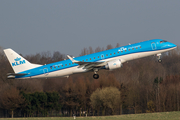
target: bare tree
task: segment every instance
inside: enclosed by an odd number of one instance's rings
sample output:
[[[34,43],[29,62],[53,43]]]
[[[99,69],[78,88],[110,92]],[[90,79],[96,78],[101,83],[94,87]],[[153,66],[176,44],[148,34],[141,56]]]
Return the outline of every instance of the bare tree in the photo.
[[[89,53],[89,52],[87,48],[83,48],[81,51],[81,54],[78,56],[88,55]]]
[[[121,46],[119,45],[121,44],[117,43],[115,48],[117,48]]]
[[[94,51],[90,45],[89,50],[89,54],[95,53],[94,52]]]
[[[7,85],[3,91],[1,88],[1,92],[0,103],[1,103],[0,106],[1,108],[6,109],[11,111],[11,117],[13,118],[14,113],[13,113],[15,109],[20,108],[21,106],[24,102],[24,100],[20,94],[19,89],[18,91],[15,87]]]
[[[106,50],[112,49],[113,47],[110,43],[108,46],[107,44]]]
[[[98,46],[95,50],[95,54],[97,52],[99,52],[103,50],[99,47]]]

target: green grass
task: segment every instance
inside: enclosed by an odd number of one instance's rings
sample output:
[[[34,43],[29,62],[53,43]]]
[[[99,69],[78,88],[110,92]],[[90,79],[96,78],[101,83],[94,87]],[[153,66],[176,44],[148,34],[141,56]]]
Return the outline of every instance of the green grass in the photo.
[[[108,116],[103,116],[95,117],[97,116],[87,117],[76,117],[76,120],[180,120],[180,111],[176,112],[165,112],[153,113],[137,114],[120,115]],[[29,118],[13,118],[13,120],[73,120],[73,117],[31,117]],[[12,118],[0,118],[0,120],[12,120]]]

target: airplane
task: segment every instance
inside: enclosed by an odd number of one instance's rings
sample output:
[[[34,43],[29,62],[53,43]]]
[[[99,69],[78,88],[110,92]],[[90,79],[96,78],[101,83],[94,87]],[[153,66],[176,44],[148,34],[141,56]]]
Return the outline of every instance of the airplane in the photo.
[[[31,63],[11,49],[4,49],[4,51],[10,63],[10,64],[14,71],[14,73],[8,73],[7,76],[8,79],[22,79],[43,78],[64,77],[69,77],[69,75],[78,73],[87,72],[94,72],[93,78],[98,80],[99,76],[98,71],[102,69],[111,70],[117,69],[122,67],[123,63],[136,59],[153,55],[156,55],[159,63],[163,62],[162,61],[160,57],[161,53],[169,51],[174,49],[178,46],[165,40],[159,39],[152,39],[154,40],[150,40],[133,44],[112,49],[91,54],[74,58],[68,55],[67,56],[69,59],[45,65],[43,65],[35,64]]]

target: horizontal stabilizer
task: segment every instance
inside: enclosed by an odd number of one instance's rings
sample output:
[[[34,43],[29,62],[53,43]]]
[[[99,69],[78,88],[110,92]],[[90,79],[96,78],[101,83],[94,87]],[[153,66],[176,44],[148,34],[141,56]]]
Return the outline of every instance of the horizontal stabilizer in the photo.
[[[23,76],[28,74],[26,73],[8,73],[7,76],[8,79],[15,79],[16,76]]]

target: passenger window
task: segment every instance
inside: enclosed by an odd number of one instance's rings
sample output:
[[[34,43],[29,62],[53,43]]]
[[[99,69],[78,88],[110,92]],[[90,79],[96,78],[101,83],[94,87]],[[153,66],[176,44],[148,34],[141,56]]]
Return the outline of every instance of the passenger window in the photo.
[[[120,52],[123,53],[123,51]]]
[[[108,56],[108,54],[105,55]]]
[[[95,60],[95,57],[94,58]]]
[[[131,49],[134,50],[134,48]]]
[[[84,60],[81,61],[84,62]]]
[[[126,50],[125,51],[126,53]]]
[[[140,47],[141,49],[141,46]]]
[[[85,60],[88,61],[88,59]]]
[[[129,50],[130,52],[130,49]]]
[[[67,66],[67,64],[64,65]]]
[[[118,53],[119,55],[119,52]]]
[[[138,49],[137,46],[136,49]]]
[[[114,52],[114,54],[115,54],[115,53]]]
[[[99,56],[98,57],[99,59]]]
[[[63,68],[63,65],[62,66]]]
[[[112,55],[111,52],[110,55]]]
[[[90,59],[91,61],[91,58]]]
[[[68,64],[71,65],[71,63]]]

